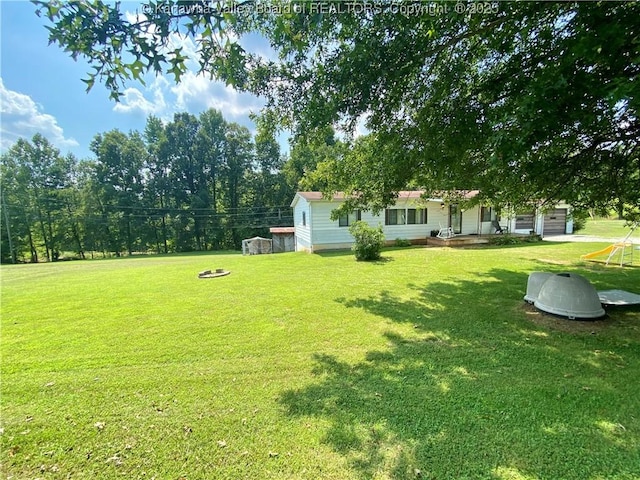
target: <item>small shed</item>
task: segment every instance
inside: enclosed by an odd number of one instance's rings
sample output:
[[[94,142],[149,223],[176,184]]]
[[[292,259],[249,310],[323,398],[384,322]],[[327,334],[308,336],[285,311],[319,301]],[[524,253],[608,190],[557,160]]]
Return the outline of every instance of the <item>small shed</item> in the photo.
[[[273,227],[269,229],[272,236],[272,241],[273,253],[277,253],[295,251],[295,227]]]
[[[248,255],[265,254],[272,253],[272,241],[273,240],[257,236],[249,239],[244,239],[242,242],[242,251],[243,255]]]

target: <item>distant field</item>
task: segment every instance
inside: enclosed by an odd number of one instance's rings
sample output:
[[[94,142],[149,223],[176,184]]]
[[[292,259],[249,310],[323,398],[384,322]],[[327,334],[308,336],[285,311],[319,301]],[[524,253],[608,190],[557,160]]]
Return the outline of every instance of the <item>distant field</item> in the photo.
[[[583,235],[590,235],[608,238],[623,238],[629,233],[630,228],[625,225],[625,220],[587,220],[585,228],[576,233]],[[633,238],[640,240],[640,228],[637,228],[632,235]]]
[[[624,288],[640,293],[640,267],[619,268],[578,260],[581,254],[599,245],[544,242],[519,246],[465,249],[415,248],[386,250],[382,262],[358,263],[348,251],[315,256],[296,253],[247,257],[217,254],[162,256],[1,267],[2,474],[11,479],[466,479],[640,479],[640,309],[612,310],[604,321],[575,322],[539,314],[522,301],[530,271],[577,272],[588,277],[598,289]],[[215,279],[197,279],[198,271],[216,268],[230,269],[231,275]]]

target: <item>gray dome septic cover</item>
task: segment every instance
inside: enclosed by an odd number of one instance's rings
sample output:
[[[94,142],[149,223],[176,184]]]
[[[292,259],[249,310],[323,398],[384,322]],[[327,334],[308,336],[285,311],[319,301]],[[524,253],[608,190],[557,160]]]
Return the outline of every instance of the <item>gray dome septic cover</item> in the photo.
[[[526,295],[524,296],[524,300],[531,304],[533,304],[536,300],[542,287],[547,280],[555,274],[547,272],[532,272],[528,278]]]
[[[571,273],[561,273],[550,276],[544,283],[540,289],[537,297],[534,302],[535,307],[546,312],[567,317],[571,319],[580,318],[597,318],[603,316],[605,313],[596,290],[587,279],[579,275]]]

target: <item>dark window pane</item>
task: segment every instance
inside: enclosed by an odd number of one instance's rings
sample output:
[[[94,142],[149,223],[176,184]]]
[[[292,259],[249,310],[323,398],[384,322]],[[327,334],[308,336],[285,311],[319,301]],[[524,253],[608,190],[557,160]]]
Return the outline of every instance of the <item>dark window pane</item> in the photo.
[[[484,222],[490,222],[491,220],[491,207],[482,207],[481,212],[481,221]]]
[[[398,217],[396,209],[387,209],[386,212],[386,225],[396,225]]]
[[[408,209],[407,212],[407,224],[414,224],[419,223],[416,218],[416,209]]]

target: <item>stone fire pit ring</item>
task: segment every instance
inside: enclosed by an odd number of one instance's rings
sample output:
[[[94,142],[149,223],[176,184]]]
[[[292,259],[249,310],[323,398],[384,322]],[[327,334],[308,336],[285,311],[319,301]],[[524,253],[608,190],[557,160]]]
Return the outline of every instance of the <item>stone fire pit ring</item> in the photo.
[[[216,278],[228,275],[232,272],[222,269],[223,268],[219,268],[213,271],[211,270],[205,270],[201,272],[198,274],[198,278]]]

